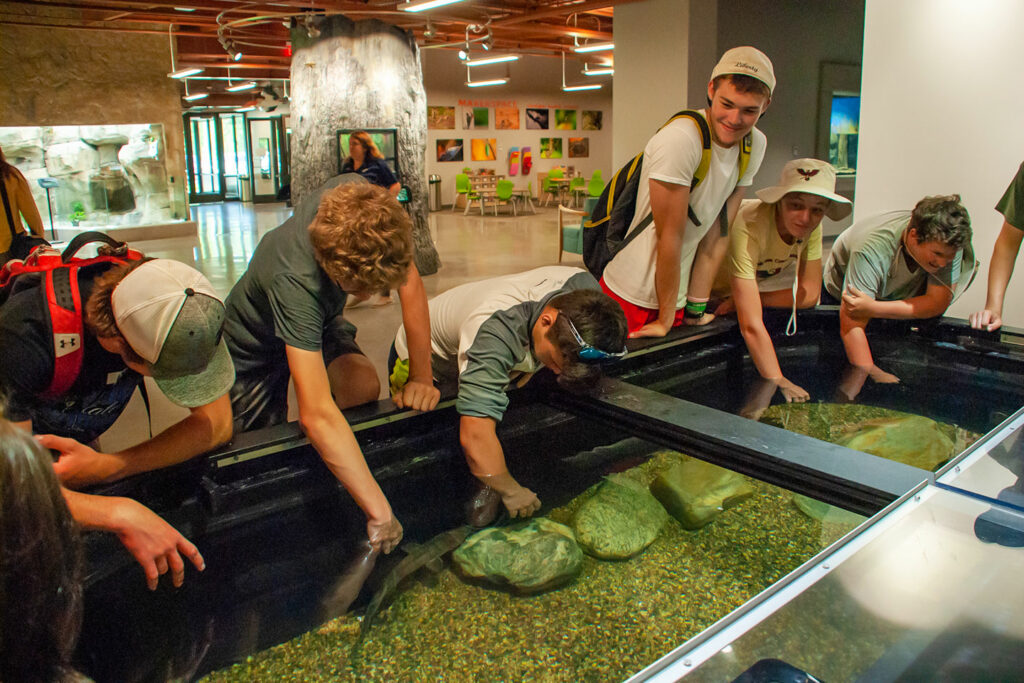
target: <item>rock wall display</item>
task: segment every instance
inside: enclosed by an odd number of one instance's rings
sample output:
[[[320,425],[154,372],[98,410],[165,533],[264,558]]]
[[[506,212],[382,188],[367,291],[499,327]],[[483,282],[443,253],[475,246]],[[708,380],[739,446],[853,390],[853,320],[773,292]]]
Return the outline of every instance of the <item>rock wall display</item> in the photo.
[[[167,34],[130,34],[98,30],[84,31],[8,24],[0,27],[0,89],[3,93],[4,106],[0,108],[0,127],[117,126],[153,123],[162,125],[160,143],[164,182],[170,195],[166,203],[173,218],[184,219],[188,217],[183,123],[178,82],[167,77],[171,64]],[[11,14],[38,11],[29,6],[4,4]],[[48,227],[45,193],[36,199]],[[91,153],[74,146],[67,156]],[[85,162],[77,160],[69,164],[73,168],[82,168]],[[52,9],[53,16],[74,10]],[[151,175],[148,170],[136,172],[139,177]]]
[[[427,223],[428,201],[424,162],[426,131],[426,96],[422,81],[419,51],[410,33],[374,20],[355,22],[336,14],[316,21],[320,36],[311,39],[301,27],[292,31],[293,55],[291,69],[291,184],[293,201],[298,202],[338,172],[337,129],[394,128],[398,130],[398,161],[401,183],[408,188],[410,195],[409,211],[413,220],[416,263],[421,275],[436,273],[440,261],[431,239]]]

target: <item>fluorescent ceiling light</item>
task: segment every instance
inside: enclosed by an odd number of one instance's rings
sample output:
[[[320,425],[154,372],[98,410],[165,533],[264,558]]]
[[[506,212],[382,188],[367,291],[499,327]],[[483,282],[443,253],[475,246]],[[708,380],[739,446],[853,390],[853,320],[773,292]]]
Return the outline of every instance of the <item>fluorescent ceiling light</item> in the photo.
[[[562,90],[567,92],[572,91],[577,91],[592,90],[601,89],[602,85],[600,84],[590,84],[586,85],[563,86]]]
[[[584,70],[583,74],[587,76],[595,76],[614,75],[614,68],[599,68],[601,69]]]
[[[588,53],[601,51],[614,50],[614,43],[608,42],[610,43],[602,43],[588,44],[574,47],[574,52],[581,53]]]
[[[180,69],[167,74],[171,78],[179,79],[194,75],[203,72],[203,68],[194,67]]]
[[[254,81],[247,82],[231,86],[226,88],[226,91],[231,92],[235,92],[252,89],[256,87],[257,85]]]
[[[209,96],[209,93],[204,92],[202,93],[194,93],[183,97],[187,101],[195,101],[199,100],[204,99]]]
[[[175,10],[181,12],[195,12],[197,8],[176,7],[174,7]]]
[[[478,81],[466,82],[467,87],[481,87],[498,85],[502,85],[508,83],[508,78],[499,78],[497,79],[486,80]]]
[[[420,12],[463,1],[464,0],[414,0],[400,6],[401,10],[409,12]]]
[[[515,61],[519,60],[519,55],[499,55],[497,56],[480,58],[478,59],[469,59],[465,61],[465,66],[478,66],[492,64]]]
[[[245,106],[247,107],[236,108],[235,111],[240,113],[242,112],[246,112],[255,110],[257,108],[254,106]]]

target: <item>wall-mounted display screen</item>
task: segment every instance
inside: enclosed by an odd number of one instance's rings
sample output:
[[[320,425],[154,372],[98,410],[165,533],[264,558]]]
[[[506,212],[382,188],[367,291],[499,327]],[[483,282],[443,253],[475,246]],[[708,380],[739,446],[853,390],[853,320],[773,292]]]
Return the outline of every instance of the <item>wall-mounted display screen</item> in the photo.
[[[398,158],[397,129],[365,129],[341,129],[337,130],[338,158],[337,171],[340,173],[345,160],[349,155],[349,140],[352,133],[362,130],[368,133],[382,155],[385,161],[395,176],[401,179]]]
[[[860,96],[834,93],[832,98],[830,125],[829,162],[837,169],[838,174],[854,174],[856,169],[859,127]]]

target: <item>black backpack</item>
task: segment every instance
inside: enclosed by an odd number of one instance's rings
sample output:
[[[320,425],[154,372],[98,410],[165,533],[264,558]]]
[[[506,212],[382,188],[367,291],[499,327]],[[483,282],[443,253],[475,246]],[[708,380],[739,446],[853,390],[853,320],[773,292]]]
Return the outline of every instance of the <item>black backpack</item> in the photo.
[[[606,266],[618,252],[624,248],[651,224],[653,217],[650,213],[627,235],[627,231],[634,217],[643,159],[642,151],[615,173],[601,195],[589,219],[584,223],[583,240],[583,257],[586,268],[599,280]],[[702,154],[701,161],[693,175],[691,193],[706,175],[710,166],[712,135],[706,120],[700,112],[692,110],[683,110],[672,116],[661,128],[680,118],[690,118],[699,130],[702,143]],[[752,145],[752,134],[748,134],[741,142],[739,161],[739,179],[743,176],[749,163]],[[720,218],[722,234],[727,232],[726,208],[723,203]],[[689,205],[688,218],[697,226],[702,225]]]

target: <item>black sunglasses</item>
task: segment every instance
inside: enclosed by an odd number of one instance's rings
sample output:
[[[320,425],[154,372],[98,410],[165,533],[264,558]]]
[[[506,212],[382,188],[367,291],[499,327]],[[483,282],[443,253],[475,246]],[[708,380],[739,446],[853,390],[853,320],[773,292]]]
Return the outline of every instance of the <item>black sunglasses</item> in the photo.
[[[561,313],[565,318],[570,330],[579,346],[578,356],[581,360],[589,362],[597,362],[614,361],[622,358],[628,353],[625,347],[619,352],[609,352],[599,349],[584,341],[576,328],[570,318],[563,313]]]

